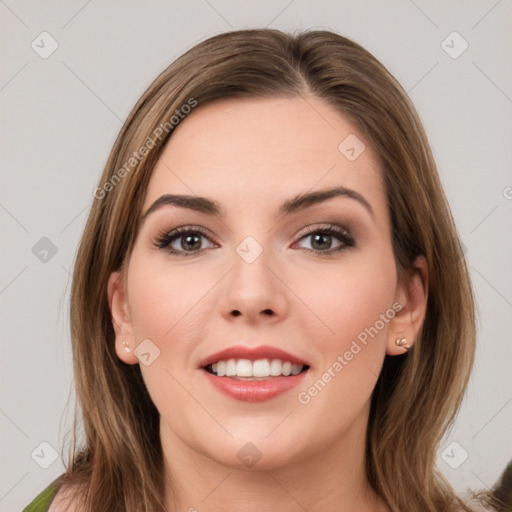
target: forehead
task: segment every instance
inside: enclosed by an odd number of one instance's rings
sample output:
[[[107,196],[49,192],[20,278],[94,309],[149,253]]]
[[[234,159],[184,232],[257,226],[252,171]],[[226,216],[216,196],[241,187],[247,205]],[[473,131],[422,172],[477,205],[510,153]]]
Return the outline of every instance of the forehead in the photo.
[[[252,204],[259,209],[270,208],[275,200],[276,205],[295,194],[340,185],[357,191],[365,196],[377,210],[386,206],[380,171],[372,149],[352,123],[335,109],[322,100],[314,97],[300,98],[234,99],[219,101],[196,109],[175,129],[152,173],[144,203],[143,211],[164,193],[195,195],[211,197],[226,205],[226,209]]]

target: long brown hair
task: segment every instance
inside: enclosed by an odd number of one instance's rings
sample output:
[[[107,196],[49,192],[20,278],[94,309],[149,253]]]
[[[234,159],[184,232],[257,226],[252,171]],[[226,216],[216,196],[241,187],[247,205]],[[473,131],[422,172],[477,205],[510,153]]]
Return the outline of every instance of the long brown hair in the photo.
[[[418,255],[424,255],[429,266],[427,312],[422,330],[409,354],[386,358],[374,391],[367,433],[366,465],[368,481],[393,511],[413,510],[434,511],[474,510],[460,499],[434,464],[442,436],[455,419],[471,371],[475,348],[475,324],[473,295],[465,259],[422,124],[405,91],[383,65],[357,43],[330,31],[307,31],[288,34],[273,29],[247,29],[220,34],[199,43],[176,60],[156,78],[131,111],[116,140],[99,183],[76,258],[71,295],[71,330],[76,391],[83,417],[84,445],[76,447],[78,424],[76,420],[67,472],[59,478],[58,485],[83,489],[84,511],[164,511],[164,464],[159,435],[159,414],[144,385],[139,366],[121,363],[114,350],[114,333],[107,295],[107,282],[111,273],[121,269],[129,257],[138,229],[138,220],[151,172],[175,126],[193,108],[228,98],[319,97],[353,122],[376,152],[384,177],[392,226],[392,241],[399,275],[405,275]]]

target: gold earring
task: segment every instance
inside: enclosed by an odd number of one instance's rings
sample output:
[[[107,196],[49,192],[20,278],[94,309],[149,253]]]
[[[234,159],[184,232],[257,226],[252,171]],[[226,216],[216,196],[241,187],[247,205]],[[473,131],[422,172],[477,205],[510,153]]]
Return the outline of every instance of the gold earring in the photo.
[[[395,344],[400,347],[404,348],[407,352],[408,351],[410,347],[409,346],[407,343],[407,339],[405,338],[398,338],[395,340]]]
[[[125,352],[130,353],[131,349],[130,350],[129,343],[127,341],[123,341],[123,344]]]

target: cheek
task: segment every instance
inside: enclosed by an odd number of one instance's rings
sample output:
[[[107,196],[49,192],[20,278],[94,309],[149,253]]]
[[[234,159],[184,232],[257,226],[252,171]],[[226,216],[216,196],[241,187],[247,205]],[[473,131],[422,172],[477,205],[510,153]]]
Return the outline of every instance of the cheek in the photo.
[[[391,307],[396,289],[396,270],[392,251],[384,245],[377,250],[353,252],[336,261],[320,263],[316,261],[308,261],[282,269],[284,281],[292,287],[294,295],[282,289],[282,294],[288,294],[288,304],[296,303],[296,308],[291,308],[288,313],[302,325],[303,339],[313,344],[318,352],[332,358],[333,352],[344,351],[351,341],[376,324],[380,316]],[[190,269],[171,266],[164,258],[160,260],[145,258],[134,251],[131,261],[129,275],[129,293],[130,311],[137,343],[149,337],[161,350],[181,351],[183,355],[192,350],[197,337],[211,313],[213,290],[220,279],[218,270],[204,270],[199,280],[196,274],[192,279]]]
[[[137,344],[147,337],[160,349],[162,358],[169,368],[178,358],[182,361],[189,361],[188,356],[194,347],[192,343],[197,343],[197,334],[205,320],[205,308],[208,304],[208,293],[218,280],[218,274],[202,273],[199,279],[196,272],[170,264],[165,258],[149,258],[134,251],[131,258],[128,276],[129,286],[128,290],[131,320]]]
[[[136,345],[147,339],[151,340],[149,351],[157,355],[149,365],[140,364],[144,381],[154,404],[163,416],[170,418],[174,408],[185,408],[190,406],[190,397],[182,386],[192,373],[194,360],[192,354],[197,343],[198,335],[204,329],[208,291],[214,285],[206,275],[202,274],[200,280],[193,272],[180,269],[179,264],[174,267],[164,258],[149,258],[134,251],[131,258],[128,279],[129,286],[128,290],[131,319]]]
[[[392,307],[396,290],[396,274],[395,263],[391,250],[384,249],[370,253],[357,253],[329,269],[308,273],[302,278],[299,292],[309,307],[317,315],[305,314],[301,328],[312,342],[321,358],[308,387],[300,390],[298,400],[302,405],[312,404],[305,408],[322,415],[326,410],[338,426],[352,420],[368,401],[375,386],[385,354],[389,321],[395,316]],[[337,403],[341,407],[332,407]]]
[[[128,274],[130,312],[135,329],[143,336],[153,335],[160,340],[198,301],[203,284],[201,279],[189,279],[189,275],[185,272],[180,271],[179,267],[174,268],[162,259],[148,258],[134,251],[130,263],[130,270]]]
[[[338,378],[333,388],[342,387],[346,390],[364,384],[368,387],[367,392],[371,391],[376,380],[385,355],[387,336],[390,321],[394,316],[393,304],[396,291],[396,271],[393,253],[385,247],[378,251],[353,253],[328,268],[319,266],[317,272],[313,267],[301,278],[297,293],[308,307],[307,314],[299,315],[302,323],[301,329],[315,346],[320,359],[317,370],[320,374],[331,367],[331,371],[341,370],[340,366],[332,368],[338,360],[343,367],[343,372],[337,371],[337,375],[345,374],[343,378]]]
[[[384,251],[363,256],[355,253],[348,258],[326,268],[310,266],[308,272],[304,272],[296,282],[297,295],[313,314],[307,315],[310,320],[317,323],[321,331],[329,345],[337,340],[344,340],[356,336],[361,330],[374,324],[381,313],[385,313],[392,305],[396,290],[396,275],[395,264],[392,254]]]
[[[314,361],[314,378],[308,386],[321,379],[326,372],[330,372],[329,383],[312,390],[308,387],[296,391],[307,394],[312,405],[304,411],[328,412],[340,424],[354,416],[368,399],[375,385],[385,353],[385,341],[388,325],[380,319],[392,306],[396,289],[396,271],[392,251],[384,248],[379,250],[355,252],[336,261],[322,263],[312,260],[283,267],[281,277],[294,293],[276,283],[276,289],[286,297],[288,317],[283,320],[289,327],[290,333],[298,336],[318,358]],[[165,371],[183,379],[187,371],[184,365],[191,364],[192,354],[208,325],[220,315],[215,298],[215,286],[219,281],[219,269],[204,269],[199,280],[196,273],[179,266],[174,267],[163,258],[161,264],[139,256],[133,252],[128,276],[130,311],[137,343],[148,337],[158,348],[161,354],[150,367],[140,366],[147,386],[157,407],[164,409],[170,393],[176,402],[185,404],[189,399],[178,384]],[[333,403],[344,403],[343,409],[332,407]]]

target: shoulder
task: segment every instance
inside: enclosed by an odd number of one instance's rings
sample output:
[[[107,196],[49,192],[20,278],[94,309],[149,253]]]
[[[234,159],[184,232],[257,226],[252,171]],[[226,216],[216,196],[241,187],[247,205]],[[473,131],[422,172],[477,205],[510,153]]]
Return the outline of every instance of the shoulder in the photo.
[[[55,495],[57,491],[57,487],[53,481],[31,501],[23,510],[23,512],[48,512],[50,504]]]
[[[56,493],[53,498],[47,512],[82,512],[84,509],[79,500],[76,486],[72,487],[68,485],[60,488]]]

